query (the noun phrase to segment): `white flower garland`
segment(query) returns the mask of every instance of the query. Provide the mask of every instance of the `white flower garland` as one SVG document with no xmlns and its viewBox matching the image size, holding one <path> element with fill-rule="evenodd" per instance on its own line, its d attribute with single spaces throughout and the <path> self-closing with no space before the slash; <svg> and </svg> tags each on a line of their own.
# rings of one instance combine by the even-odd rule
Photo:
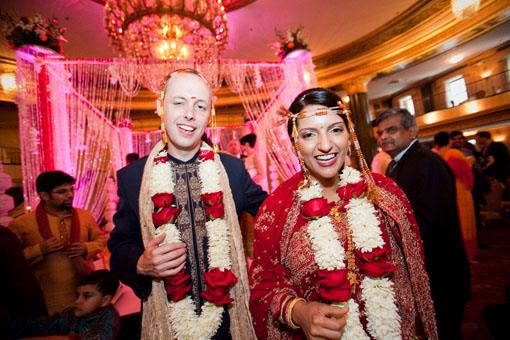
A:
<svg viewBox="0 0 510 340">
<path fill-rule="evenodd" d="M 361 292 L 361 298 L 365 305 L 365 314 L 367 321 L 367 329 L 371 336 L 377 339 L 399 339 L 401 335 L 400 316 L 397 309 L 393 284 L 388 278 L 372 278 L 365 276 L 360 284 Z M 353 197 L 346 206 L 348 225 L 352 233 L 352 239 L 356 248 L 363 252 L 368 252 L 385 245 L 374 205 L 364 195 L 362 197 Z M 345 260 L 345 251 L 336 233 L 330 216 L 326 215 L 308 223 L 307 233 L 314 251 L 315 261 L 320 269 L 325 270 L 342 269 L 346 267 Z M 349 310 L 342 339 L 369 339 L 361 324 L 358 304 L 352 299 L 348 299 Z M 315 198 L 324 197 L 319 182 L 312 181 L 311 186 L 298 190 L 299 198 L 302 203 Z M 340 186 L 357 183 L 363 180 L 360 172 L 355 169 L 345 166 L 340 176 Z"/>
<path fill-rule="evenodd" d="M 168 301 L 170 309 L 170 322 L 178 339 L 210 339 L 215 335 L 222 321 L 223 307 L 206 301 L 202 307 L 200 317 L 195 312 L 195 303 L 189 295 L 178 302 Z M 207 254 L 210 268 L 219 268 L 220 270 L 231 269 L 231 263 L 228 226 L 223 217 L 214 220 L 205 222 L 208 240 Z M 159 193 L 174 193 L 173 171 L 169 161 L 161 162 L 156 161 L 152 169 L 149 188 L 151 197 Z M 219 168 L 214 160 L 200 161 L 198 173 L 201 184 L 201 194 L 213 193 L 221 191 Z M 155 235 L 166 233 L 164 243 L 182 242 L 180 233 L 176 225 L 168 223 L 156 228 Z M 162 150 L 155 159 L 168 156 L 166 150 Z M 213 151 L 207 144 L 203 143 L 200 150 Z"/>
</svg>

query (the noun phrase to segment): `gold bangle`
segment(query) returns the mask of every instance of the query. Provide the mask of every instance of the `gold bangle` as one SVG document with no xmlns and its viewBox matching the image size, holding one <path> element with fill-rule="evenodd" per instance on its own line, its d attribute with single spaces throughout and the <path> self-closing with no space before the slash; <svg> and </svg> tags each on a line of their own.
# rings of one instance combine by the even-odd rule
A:
<svg viewBox="0 0 510 340">
<path fill-rule="evenodd" d="M 279 320 L 281 323 L 285 323 L 284 319 L 284 315 L 285 307 L 290 299 L 295 298 L 291 295 L 286 295 L 281 305 Z"/>
<path fill-rule="evenodd" d="M 289 304 L 289 305 L 286 311 L 286 322 L 287 324 L 290 328 L 295 330 L 300 328 L 300 326 L 295 324 L 292 319 L 292 312 L 294 307 L 297 302 L 301 301 L 306 302 L 306 300 L 302 298 L 294 298 Z"/>
</svg>

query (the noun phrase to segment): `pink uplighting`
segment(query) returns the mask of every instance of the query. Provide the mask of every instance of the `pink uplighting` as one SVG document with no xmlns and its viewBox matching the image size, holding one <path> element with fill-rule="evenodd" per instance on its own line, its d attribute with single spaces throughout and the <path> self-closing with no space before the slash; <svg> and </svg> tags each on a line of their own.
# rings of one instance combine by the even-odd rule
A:
<svg viewBox="0 0 510 340">
<path fill-rule="evenodd" d="M 75 196 L 75 206 L 89 210 L 96 218 L 100 218 L 112 200 L 113 190 L 102 190 L 118 169 L 124 166 L 126 153 L 137 152 L 143 157 L 161 137 L 160 131 L 132 131 L 129 116 L 130 101 L 143 86 L 157 94 L 167 74 L 178 68 L 196 68 L 216 88 L 225 82 L 231 91 L 238 94 L 245 110 L 253 124 L 245 127 L 218 127 L 215 131 L 215 142 L 221 145 L 227 142 L 226 138 L 240 138 L 245 133 L 257 131 L 260 151 L 268 155 L 271 166 L 275 173 L 274 180 L 289 178 L 299 167 L 286 134 L 286 128 L 278 123 L 280 119 L 277 112 L 280 106 L 287 106 L 298 93 L 314 84 L 313 67 L 310 54 L 298 54 L 290 56 L 281 62 L 255 62 L 232 60 L 221 60 L 216 63 L 196 64 L 186 61 L 166 61 L 122 59 L 67 59 L 53 52 L 43 48 L 29 46 L 17 50 L 18 101 L 20 125 L 24 195 L 27 210 L 39 203 L 35 189 L 35 178 L 42 171 L 58 169 L 68 172 L 76 178 L 78 187 Z M 110 105 L 116 101 L 118 106 Z"/>
</svg>

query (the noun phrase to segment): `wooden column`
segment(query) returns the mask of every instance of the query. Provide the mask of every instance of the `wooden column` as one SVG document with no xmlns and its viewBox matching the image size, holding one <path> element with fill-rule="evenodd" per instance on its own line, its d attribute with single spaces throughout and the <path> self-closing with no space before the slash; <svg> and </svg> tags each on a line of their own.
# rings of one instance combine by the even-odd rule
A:
<svg viewBox="0 0 510 340">
<path fill-rule="evenodd" d="M 365 76 L 343 83 L 342 86 L 349 96 L 349 107 L 351 111 L 351 115 L 355 130 L 364 156 L 369 166 L 377 150 L 372 128 L 367 89 L 367 85 L 371 78 L 370 76 Z"/>
</svg>

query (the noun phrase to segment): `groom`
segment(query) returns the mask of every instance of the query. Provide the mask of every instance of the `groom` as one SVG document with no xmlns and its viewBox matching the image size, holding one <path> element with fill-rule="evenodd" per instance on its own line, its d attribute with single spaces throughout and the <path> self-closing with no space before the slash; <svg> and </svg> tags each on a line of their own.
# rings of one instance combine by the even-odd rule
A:
<svg viewBox="0 0 510 340">
<path fill-rule="evenodd" d="M 142 338 L 163 338 L 176 337 L 177 331 L 170 321 L 173 308 L 166 307 L 176 290 L 182 295 L 187 290 L 194 304 L 196 317 L 204 313 L 203 306 L 207 299 L 203 292 L 208 289 L 203 277 L 209 269 L 208 249 L 210 245 L 205 225 L 212 217 L 203 199 L 204 181 L 214 181 L 201 175 L 201 166 L 203 153 L 212 154 L 201 141 L 211 115 L 211 90 L 206 80 L 196 71 L 189 69 L 173 71 L 168 78 L 159 99 L 158 112 L 162 118 L 163 140 L 168 139 L 165 145 L 158 143 L 149 157 L 145 157 L 118 171 L 118 193 L 120 200 L 114 219 L 115 227 L 107 244 L 111 252 L 111 270 L 144 301 L 143 313 Z M 248 307 L 248 287 L 238 217 L 245 211 L 255 215 L 266 196 L 265 192 L 251 180 L 242 161 L 225 154 L 215 155 L 217 161 L 207 162 L 217 166 L 221 174 L 224 168 L 227 180 L 206 185 L 220 186 L 223 195 L 224 217 L 229 229 L 230 254 L 233 272 L 237 278 L 237 283 L 229 293 L 234 302 L 225 305 L 216 332 L 210 333 L 217 339 L 242 338 L 254 338 Z M 160 223 L 155 216 L 157 210 L 151 210 L 154 199 L 153 190 L 171 192 L 173 202 L 169 209 L 176 213 L 165 223 L 174 223 L 181 236 L 182 242 L 165 242 L 166 234 L 155 231 Z M 169 162 L 169 171 L 156 178 L 154 169 L 162 162 Z M 185 327 L 197 328 L 198 324 L 191 323 Z M 183 283 L 175 278 L 191 278 Z M 146 214 L 146 206 L 151 208 Z"/>
</svg>

